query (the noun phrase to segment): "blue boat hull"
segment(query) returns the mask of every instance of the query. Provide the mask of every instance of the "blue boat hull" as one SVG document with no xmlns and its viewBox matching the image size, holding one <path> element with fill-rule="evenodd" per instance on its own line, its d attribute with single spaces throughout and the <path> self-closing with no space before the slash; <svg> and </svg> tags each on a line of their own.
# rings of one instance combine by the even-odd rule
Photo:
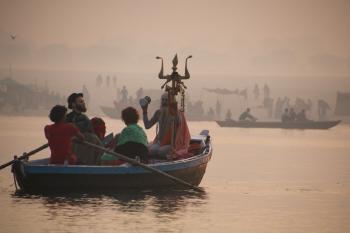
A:
<svg viewBox="0 0 350 233">
<path fill-rule="evenodd" d="M 89 190 L 93 191 L 108 190 L 118 190 L 128 188 L 143 188 L 174 187 L 178 187 L 177 183 L 165 177 L 146 170 L 140 167 L 132 166 L 89 166 L 75 165 L 71 166 L 55 165 L 41 165 L 43 160 L 35 160 L 37 161 L 25 162 L 19 161 L 14 164 L 13 169 L 17 182 L 22 190 L 30 192 L 43 191 Z M 209 142 L 207 147 L 203 153 L 186 159 L 168 162 L 165 162 L 149 165 L 155 168 L 174 176 L 194 185 L 199 185 L 205 173 L 207 164 L 211 158 L 212 152 L 212 148 Z"/>
</svg>

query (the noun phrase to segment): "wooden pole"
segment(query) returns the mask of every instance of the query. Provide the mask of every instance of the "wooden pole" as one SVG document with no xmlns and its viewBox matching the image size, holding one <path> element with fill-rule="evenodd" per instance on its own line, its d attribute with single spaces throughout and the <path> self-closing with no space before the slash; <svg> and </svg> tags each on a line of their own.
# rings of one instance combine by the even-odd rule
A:
<svg viewBox="0 0 350 233">
<path fill-rule="evenodd" d="M 25 151 L 22 156 L 18 157 L 17 160 L 21 160 L 25 159 L 38 152 L 48 147 L 48 144 L 45 144 L 27 153 Z M 0 166 L 0 170 L 8 166 L 13 164 L 16 160 L 16 159 L 13 160 L 8 162 Z"/>
<path fill-rule="evenodd" d="M 185 181 L 155 168 L 154 168 L 130 158 L 126 156 L 109 150 L 105 148 L 91 143 L 86 141 L 83 141 L 75 140 L 76 143 L 79 143 L 84 144 L 88 146 L 93 147 L 100 150 L 113 155 L 125 161 L 137 166 L 144 168 L 144 169 L 152 172 L 167 178 L 175 182 L 184 186 L 192 189 L 199 192 L 204 192 L 204 190 Z"/>
</svg>

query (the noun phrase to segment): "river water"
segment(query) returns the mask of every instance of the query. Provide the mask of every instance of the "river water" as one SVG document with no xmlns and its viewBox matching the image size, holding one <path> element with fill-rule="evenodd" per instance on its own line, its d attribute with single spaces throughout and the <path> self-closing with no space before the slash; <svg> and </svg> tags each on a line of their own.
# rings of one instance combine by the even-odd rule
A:
<svg viewBox="0 0 350 233">
<path fill-rule="evenodd" d="M 331 232 L 338 233 L 350 231 L 350 125 L 339 125 L 329 130 L 242 129 L 236 128 L 220 128 L 213 122 L 188 122 L 192 135 L 208 128 L 213 140 L 214 152 L 201 185 L 206 191 L 201 195 L 191 191 L 168 190 L 156 191 L 149 190 L 112 193 L 57 195 L 34 195 L 16 194 L 12 176 L 9 167 L 0 171 L 0 232 L 8 233 L 17 232 L 87 232 L 144 232 L 217 232 L 296 232 Z M 0 119 L 0 141 L 1 151 L 0 160 L 1 164 L 11 160 L 14 154 L 20 154 L 46 143 L 43 132 L 43 127 L 50 122 L 46 117 L 2 117 Z M 123 126 L 121 121 L 106 118 L 107 132 L 119 132 Z M 47 150 L 31 157 L 42 158 L 49 154 Z M 149 139 L 154 136 L 154 128 L 148 132 Z"/>
</svg>

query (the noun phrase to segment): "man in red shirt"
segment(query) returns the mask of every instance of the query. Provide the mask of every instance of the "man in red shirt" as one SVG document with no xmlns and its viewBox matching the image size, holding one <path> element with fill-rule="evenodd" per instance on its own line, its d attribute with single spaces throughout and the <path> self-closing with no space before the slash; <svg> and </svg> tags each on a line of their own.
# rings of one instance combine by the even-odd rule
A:
<svg viewBox="0 0 350 233">
<path fill-rule="evenodd" d="M 72 143 L 71 141 L 74 136 L 78 137 L 80 139 L 84 139 L 84 135 L 80 133 L 79 129 L 71 123 L 65 123 L 67 108 L 60 105 L 55 105 L 51 110 L 49 115 L 50 119 L 55 124 L 45 126 L 45 135 L 48 140 L 48 143 L 51 151 L 50 164 L 76 164 L 77 159 L 72 150 Z"/>
</svg>

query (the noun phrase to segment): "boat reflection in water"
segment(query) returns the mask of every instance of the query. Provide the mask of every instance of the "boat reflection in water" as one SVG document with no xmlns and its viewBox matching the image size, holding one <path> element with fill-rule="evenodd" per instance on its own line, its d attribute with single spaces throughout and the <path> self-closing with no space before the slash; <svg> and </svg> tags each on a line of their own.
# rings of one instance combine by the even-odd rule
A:
<svg viewBox="0 0 350 233">
<path fill-rule="evenodd" d="M 109 223 L 112 221 L 116 224 L 122 224 L 135 223 L 135 218 L 149 218 L 161 220 L 170 220 L 179 219 L 182 213 L 187 209 L 191 209 L 196 212 L 204 211 L 204 208 L 208 201 L 208 196 L 206 192 L 197 192 L 189 190 L 162 189 L 154 190 L 140 190 L 130 189 L 114 193 L 110 192 L 80 193 L 58 194 L 57 193 L 34 195 L 21 192 L 14 193 L 12 200 L 16 203 L 22 203 L 30 202 L 31 206 L 37 206 L 50 219 L 55 219 L 68 218 L 64 221 L 74 221 L 67 216 L 74 216 L 75 225 L 81 222 L 86 223 L 87 218 L 93 225 L 99 225 L 105 221 Z M 147 221 L 142 223 L 143 226 L 147 225 Z M 136 223 L 143 220 L 137 219 Z M 110 223 L 107 227 L 113 227 Z"/>
</svg>

